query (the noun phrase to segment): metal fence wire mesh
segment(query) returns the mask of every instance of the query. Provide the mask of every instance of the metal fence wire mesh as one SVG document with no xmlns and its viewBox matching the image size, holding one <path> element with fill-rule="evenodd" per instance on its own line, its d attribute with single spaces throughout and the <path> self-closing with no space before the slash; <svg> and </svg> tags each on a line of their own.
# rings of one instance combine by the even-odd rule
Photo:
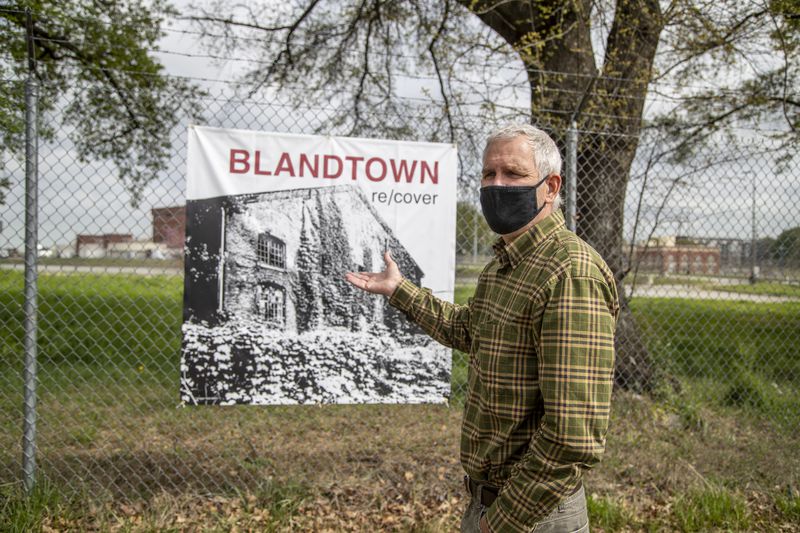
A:
<svg viewBox="0 0 800 533">
<path fill-rule="evenodd" d="M 126 494 L 192 488 L 209 491 L 255 485 L 293 463 L 297 470 L 335 472 L 346 462 L 364 470 L 391 462 L 394 442 L 366 443 L 347 433 L 347 419 L 367 420 L 378 428 L 412 406 L 337 406 L 188 408 L 179 404 L 183 275 L 182 262 L 186 127 L 174 131 L 170 167 L 146 186 L 137 204 L 118 178 L 118 169 L 108 161 L 80 161 L 68 131 L 58 131 L 39 147 L 39 222 L 38 463 L 41 476 L 98 493 Z M 577 157 L 577 231 L 599 250 L 618 250 L 608 261 L 619 264 L 632 326 L 621 333 L 620 346 L 635 344 L 653 370 L 649 390 L 780 425 L 796 426 L 800 415 L 800 363 L 795 348 L 800 340 L 800 209 L 797 196 L 800 168 L 792 165 L 778 173 L 769 140 L 755 131 L 743 131 L 739 145 L 722 143 L 679 164 L 657 157 L 661 139 L 644 134 L 639 140 L 604 131 L 577 131 Z M 0 276 L 0 422 L 0 483 L 11 483 L 20 478 L 23 389 L 23 249 L 25 222 L 24 159 L 4 149 L 0 177 L 10 181 L 2 213 Z M 349 134 L 348 125 L 331 126 L 330 117 L 347 113 L 345 108 L 304 106 L 232 97 L 224 90 L 211 90 L 201 103 L 207 125 L 295 133 Z M 467 295 L 491 252 L 492 235 L 475 205 L 481 151 L 461 146 L 462 175 L 457 226 L 457 289 Z M 618 243 L 593 241 L 592 210 L 607 204 L 607 180 L 616 179 L 581 143 L 596 143 L 599 150 L 613 150 L 637 140 L 639 145 L 625 196 L 617 202 L 624 215 Z M 443 140 L 440 116 L 419 105 L 408 140 Z M 458 412 L 466 381 L 466 355 L 454 352 L 451 406 Z M 313 433 L 332 435 L 312 450 L 285 448 L 280 441 Z M 466 127 L 481 135 L 500 125 L 475 118 Z M 54 124 L 59 105 L 41 116 L 42 124 Z M 622 387 L 635 372 L 635 363 L 617 380 Z M 4 91 L 20 90 L 20 81 L 2 81 Z M 390 123 L 393 118 L 375 114 L 366 123 Z"/>
</svg>

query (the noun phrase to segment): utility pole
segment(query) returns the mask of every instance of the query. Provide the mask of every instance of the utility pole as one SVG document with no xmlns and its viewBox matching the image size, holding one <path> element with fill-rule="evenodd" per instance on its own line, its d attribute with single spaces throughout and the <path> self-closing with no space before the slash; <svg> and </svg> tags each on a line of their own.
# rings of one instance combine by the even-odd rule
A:
<svg viewBox="0 0 800 533">
<path fill-rule="evenodd" d="M 750 283 L 754 285 L 757 281 L 759 276 L 759 267 L 757 263 L 757 233 L 756 210 L 756 204 L 757 182 L 756 180 L 752 180 L 752 215 L 751 238 L 751 264 Z"/>
</svg>

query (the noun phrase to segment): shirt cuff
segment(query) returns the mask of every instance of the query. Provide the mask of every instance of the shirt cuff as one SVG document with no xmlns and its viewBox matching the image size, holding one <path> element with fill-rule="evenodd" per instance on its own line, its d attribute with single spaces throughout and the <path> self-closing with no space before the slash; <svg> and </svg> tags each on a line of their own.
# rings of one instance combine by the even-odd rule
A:
<svg viewBox="0 0 800 533">
<path fill-rule="evenodd" d="M 519 522 L 514 517 L 509 515 L 497 505 L 492 505 L 487 511 L 485 516 L 486 516 L 487 523 L 491 532 L 522 531 L 529 529 L 526 525 Z"/>
<path fill-rule="evenodd" d="M 408 313 L 411 309 L 415 298 L 422 290 L 404 277 L 403 279 L 393 292 L 389 300 L 389 304 L 404 312 Z"/>
</svg>

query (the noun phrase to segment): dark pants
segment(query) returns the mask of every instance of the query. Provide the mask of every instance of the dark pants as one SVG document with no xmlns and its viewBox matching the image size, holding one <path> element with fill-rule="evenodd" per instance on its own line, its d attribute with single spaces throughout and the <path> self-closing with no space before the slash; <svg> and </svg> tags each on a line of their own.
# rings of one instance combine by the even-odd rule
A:
<svg viewBox="0 0 800 533">
<path fill-rule="evenodd" d="M 532 527 L 529 532 L 546 533 L 589 533 L 589 528 L 585 494 L 582 486 L 577 492 L 566 498 L 547 516 Z M 480 533 L 479 519 L 484 507 L 477 499 L 477 495 L 473 495 L 462 519 L 461 526 L 461 533 Z"/>
</svg>

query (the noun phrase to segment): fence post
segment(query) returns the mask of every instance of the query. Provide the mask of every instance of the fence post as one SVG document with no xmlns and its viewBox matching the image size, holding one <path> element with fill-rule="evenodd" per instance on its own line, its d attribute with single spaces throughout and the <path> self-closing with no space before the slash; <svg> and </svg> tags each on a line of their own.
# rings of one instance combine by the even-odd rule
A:
<svg viewBox="0 0 800 533">
<path fill-rule="evenodd" d="M 37 112 L 39 89 L 35 74 L 32 22 L 31 10 L 26 8 L 28 55 L 28 73 L 25 85 L 25 119 L 26 125 L 25 154 L 26 198 L 24 313 L 24 417 L 23 440 L 23 482 L 26 493 L 30 493 L 35 486 L 36 470 L 36 414 L 37 312 L 38 209 L 38 153 L 37 130 Z"/>
<path fill-rule="evenodd" d="M 576 199 L 577 177 L 577 157 L 578 135 L 576 122 L 572 121 L 567 131 L 566 140 L 566 157 L 565 180 L 565 216 L 567 228 L 574 232 L 576 229 Z"/>
</svg>

